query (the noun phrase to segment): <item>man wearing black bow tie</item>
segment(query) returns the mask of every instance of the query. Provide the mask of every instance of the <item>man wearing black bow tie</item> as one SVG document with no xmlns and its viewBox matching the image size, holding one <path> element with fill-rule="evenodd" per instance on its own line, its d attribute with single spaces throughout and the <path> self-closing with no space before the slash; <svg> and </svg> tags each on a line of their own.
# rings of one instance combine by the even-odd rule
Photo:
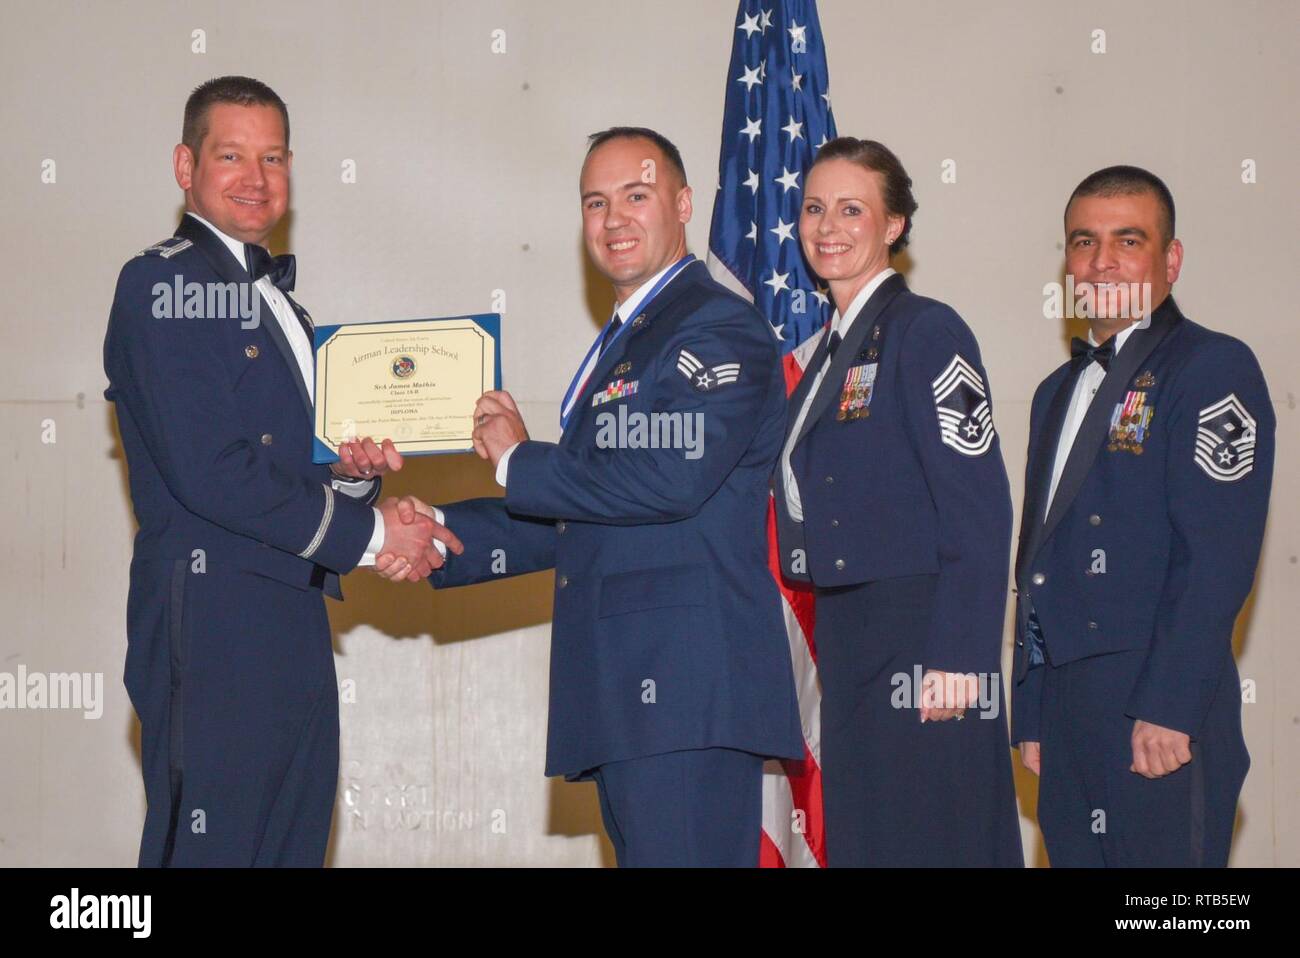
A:
<svg viewBox="0 0 1300 958">
<path fill-rule="evenodd" d="M 1163 181 L 1138 167 L 1110 167 L 1085 178 L 1072 195 L 1065 214 L 1066 262 L 1090 325 L 1088 341 L 1074 340 L 1072 359 L 1042 382 L 1033 400 L 1025 498 L 1016 566 L 1018 646 L 1011 732 L 1026 766 L 1040 776 L 1039 821 L 1053 866 L 1225 866 L 1228 859 L 1237 798 L 1250 761 L 1242 737 L 1240 683 L 1230 644 L 1236 617 L 1252 587 L 1267 511 L 1273 460 L 1275 419 L 1261 369 L 1245 343 L 1184 319 L 1170 292 L 1182 266 L 1183 246 L 1174 236 L 1174 202 Z"/>
<path fill-rule="evenodd" d="M 393 501 L 376 508 L 380 474 L 401 467 L 401 457 L 386 439 L 381 448 L 368 439 L 344 445 L 335 466 L 313 465 L 311 319 L 291 297 L 295 270 L 292 256 L 271 257 L 263 245 L 287 209 L 291 160 L 287 109 L 272 89 L 253 79 L 224 76 L 199 86 L 187 101 L 181 144 L 174 149 L 174 170 L 187 211 L 174 236 L 144 250 L 125 265 L 119 277 L 104 349 L 109 399 L 115 403 L 138 527 L 131 567 L 125 683 L 141 723 L 141 760 L 148 806 L 139 856 L 140 865 L 321 865 L 329 833 L 338 763 L 338 701 L 330 633 L 321 593 L 340 599 L 339 576 L 384 550 L 402 554 L 429 572 L 443 561 L 429 546 L 432 522 L 399 522 Z"/>
</svg>

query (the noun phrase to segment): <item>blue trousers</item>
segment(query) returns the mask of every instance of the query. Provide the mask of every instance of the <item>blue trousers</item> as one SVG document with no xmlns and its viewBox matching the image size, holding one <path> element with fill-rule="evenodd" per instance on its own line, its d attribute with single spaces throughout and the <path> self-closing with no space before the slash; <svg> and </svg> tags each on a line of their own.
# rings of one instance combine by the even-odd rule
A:
<svg viewBox="0 0 1300 958">
<path fill-rule="evenodd" d="M 329 627 L 320 590 L 295 587 L 209 561 L 205 572 L 193 573 L 187 560 L 133 562 L 128 613 L 127 688 L 141 723 L 141 757 L 147 807 L 138 863 L 142 866 L 321 866 L 324 862 L 337 784 L 339 723 L 337 689 Z"/>
<path fill-rule="evenodd" d="M 723 748 L 678 751 L 601 765 L 590 772 L 597 785 L 604 824 L 620 867 L 757 867 L 761 824 L 761 782 L 763 758 L 747 752 Z"/>
<path fill-rule="evenodd" d="M 1230 653 L 1226 650 L 1220 681 L 1204 725 L 1191 742 L 1192 761 L 1164 777 L 1149 779 L 1129 770 L 1132 760 L 1131 735 L 1135 720 L 1123 711 L 1147 653 L 1140 650 L 1107 654 L 1053 666 L 1049 638 L 1041 717 L 1041 772 L 1038 808 L 1039 820 L 1051 865 L 1069 867 L 1224 867 L 1227 863 L 1238 796 L 1250 762 L 1241 731 L 1241 695 L 1238 674 Z"/>
</svg>

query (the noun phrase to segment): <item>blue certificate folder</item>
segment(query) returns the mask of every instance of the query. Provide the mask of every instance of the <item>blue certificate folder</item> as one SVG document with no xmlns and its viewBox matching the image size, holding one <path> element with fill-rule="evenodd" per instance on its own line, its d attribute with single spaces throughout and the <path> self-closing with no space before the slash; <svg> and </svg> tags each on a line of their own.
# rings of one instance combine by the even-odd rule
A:
<svg viewBox="0 0 1300 958">
<path fill-rule="evenodd" d="M 432 319 L 418 319 L 319 326 L 314 329 L 315 391 L 313 463 L 333 463 L 339 460 L 336 446 L 325 440 L 338 437 L 329 425 L 338 418 L 329 408 L 331 374 L 337 381 L 348 367 L 357 366 L 362 357 L 369 363 L 364 373 L 352 372 L 351 377 L 374 375 L 379 388 L 401 382 L 406 376 L 415 383 L 425 361 L 416 350 L 394 349 L 383 342 L 418 335 L 427 338 L 438 334 L 438 327 L 446 327 L 449 336 L 459 335 L 463 343 L 467 332 L 471 347 L 481 349 L 478 358 L 483 370 L 481 377 L 472 380 L 477 393 L 501 388 L 500 314 L 488 313 Z M 473 444 L 467 439 L 459 446 L 455 440 L 439 440 L 425 443 L 418 439 L 403 440 L 395 435 L 378 435 L 357 426 L 355 435 L 362 437 L 369 435 L 377 442 L 391 437 L 403 456 L 471 451 Z M 472 415 L 472 403 L 479 397 L 466 395 L 466 417 Z M 360 357 L 351 362 L 330 362 L 341 356 Z M 493 354 L 490 362 L 485 358 L 489 349 Z"/>
</svg>

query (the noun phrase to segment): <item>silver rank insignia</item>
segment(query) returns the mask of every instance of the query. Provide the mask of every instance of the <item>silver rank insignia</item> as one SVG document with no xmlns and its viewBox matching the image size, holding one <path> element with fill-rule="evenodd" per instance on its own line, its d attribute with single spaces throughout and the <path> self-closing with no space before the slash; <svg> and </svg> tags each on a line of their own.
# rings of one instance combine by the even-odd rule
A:
<svg viewBox="0 0 1300 958">
<path fill-rule="evenodd" d="M 931 384 L 943 443 L 964 455 L 973 457 L 982 455 L 990 449 L 995 433 L 985 387 L 979 373 L 959 355 L 955 354 L 946 368 Z"/>
<path fill-rule="evenodd" d="M 682 349 L 678 355 L 677 368 L 691 383 L 697 391 L 706 392 L 723 385 L 734 382 L 738 379 L 740 371 L 740 363 L 725 363 L 710 367 L 706 365 L 688 350 Z"/>
<path fill-rule="evenodd" d="M 631 365 L 630 361 L 625 361 L 616 366 L 613 371 L 613 375 L 618 376 L 622 376 L 631 371 Z"/>
<path fill-rule="evenodd" d="M 1233 393 L 1200 411 L 1196 441 L 1195 462 L 1212 479 L 1227 482 L 1235 481 L 1249 474 L 1253 467 L 1254 450 L 1256 442 L 1256 422 Z"/>
</svg>

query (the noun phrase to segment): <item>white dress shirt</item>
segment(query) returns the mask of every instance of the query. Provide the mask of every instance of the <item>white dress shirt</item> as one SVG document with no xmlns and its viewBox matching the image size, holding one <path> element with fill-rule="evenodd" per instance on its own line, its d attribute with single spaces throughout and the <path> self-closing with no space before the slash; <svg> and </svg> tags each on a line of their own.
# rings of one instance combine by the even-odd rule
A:
<svg viewBox="0 0 1300 958">
<path fill-rule="evenodd" d="M 794 445 L 815 398 L 832 363 L 832 357 L 828 355 L 815 377 L 791 430 L 780 460 L 783 484 L 789 516 L 796 522 L 803 522 L 802 504 L 797 482 L 790 464 L 790 458 Z M 847 310 L 847 319 L 835 310 L 827 328 L 826 336 L 838 331 L 842 341 L 864 306 L 881 284 L 896 272 L 893 268 L 887 267 L 871 279 L 855 297 Z"/>
<path fill-rule="evenodd" d="M 254 284 L 271 308 L 277 323 L 291 348 L 309 397 L 314 400 L 314 359 L 311 345 L 301 324 L 284 294 L 274 285 L 269 276 L 263 276 Z M 245 254 L 245 244 L 225 234 L 204 218 L 190 210 L 185 213 L 204 225 L 220 239 L 245 269 L 250 269 Z M 364 566 L 374 565 L 376 556 L 383 544 L 384 530 L 382 514 L 372 507 L 375 520 L 374 532 L 359 565 Z M 371 493 L 374 480 L 364 482 L 350 482 L 332 481 L 331 485 L 335 490 L 355 498 L 363 498 Z"/>
<path fill-rule="evenodd" d="M 1054 461 L 1049 492 L 1041 521 L 1045 522 L 1075 439 L 1095 395 L 1106 375 L 1106 370 L 1094 359 L 1078 377 L 1067 413 L 1062 425 Z M 1114 335 L 1114 349 L 1110 361 L 1114 362 L 1125 342 L 1135 330 L 1149 327 L 1151 320 L 1147 317 Z M 1090 328 L 1087 338 L 1090 345 L 1099 346 Z"/>
</svg>

